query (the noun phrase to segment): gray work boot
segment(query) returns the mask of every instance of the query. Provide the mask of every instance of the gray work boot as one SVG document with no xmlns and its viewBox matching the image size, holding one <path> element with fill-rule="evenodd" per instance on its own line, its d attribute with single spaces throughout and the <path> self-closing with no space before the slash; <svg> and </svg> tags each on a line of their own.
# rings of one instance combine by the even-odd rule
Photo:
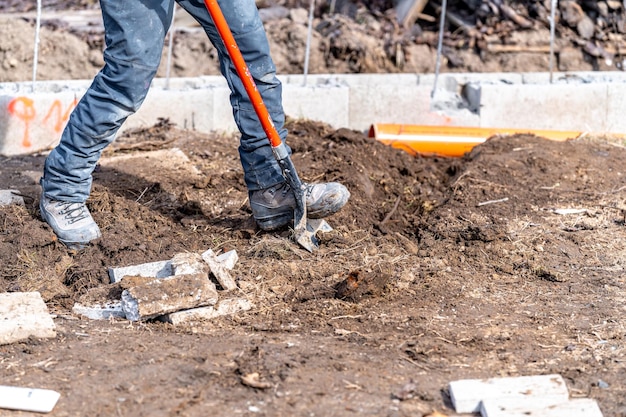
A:
<svg viewBox="0 0 626 417">
<path fill-rule="evenodd" d="M 296 204 L 294 194 L 288 184 L 284 182 L 262 190 L 251 191 L 249 195 L 250 203 L 254 218 L 261 229 L 267 231 L 278 229 L 293 221 Z M 305 184 L 306 189 L 305 194 L 308 218 L 317 219 L 326 217 L 339 211 L 348 201 L 350 194 L 346 187 L 339 183 L 333 182 L 329 183 Z"/>
<path fill-rule="evenodd" d="M 54 200 L 42 195 L 40 203 L 40 209 L 42 217 L 50 226 L 57 236 L 59 240 L 71 249 L 81 249 L 89 242 L 102 236 L 101 235 L 100 229 L 93 219 L 85 203 L 69 202 Z"/>
</svg>

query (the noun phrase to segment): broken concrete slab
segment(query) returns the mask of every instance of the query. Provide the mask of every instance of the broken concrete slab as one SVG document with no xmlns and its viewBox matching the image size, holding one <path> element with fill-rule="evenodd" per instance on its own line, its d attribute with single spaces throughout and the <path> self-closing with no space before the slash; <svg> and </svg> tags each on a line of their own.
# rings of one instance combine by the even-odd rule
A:
<svg viewBox="0 0 626 417">
<path fill-rule="evenodd" d="M 189 324 L 194 322 L 210 320 L 222 316 L 231 315 L 243 311 L 247 311 L 252 308 L 252 304 L 246 299 L 242 298 L 222 299 L 217 305 L 208 307 L 203 307 L 175 312 L 159 317 L 159 320 L 170 323 L 174 325 Z"/>
<path fill-rule="evenodd" d="M 20 195 L 19 196 L 19 191 L 9 189 L 11 190 L 0 190 L 0 206 L 17 205 L 25 206 L 24 198 Z"/>
<path fill-rule="evenodd" d="M 225 268 L 228 270 L 232 270 L 238 261 L 239 259 L 236 250 L 232 250 L 218 255 L 217 258 L 218 262 Z M 202 254 L 204 260 L 204 254 L 210 251 L 213 252 L 210 248 L 209 250 Z"/>
<path fill-rule="evenodd" d="M 553 401 L 554 404 L 567 402 L 569 398 L 567 387 L 562 377 L 556 374 L 546 375 L 511 377 L 484 379 L 473 379 L 453 381 L 449 384 L 451 401 L 457 413 L 472 413 L 480 411 L 481 401 L 496 399 L 503 401 L 523 400 L 530 401 Z"/>
<path fill-rule="evenodd" d="M 121 296 L 123 289 L 120 283 L 116 283 L 106 286 L 98 287 L 90 289 L 77 300 L 72 309 L 73 313 L 85 316 L 90 319 L 97 320 L 108 319 L 113 317 L 122 318 L 126 317 L 121 305 Z"/>
<path fill-rule="evenodd" d="M 46 306 L 39 292 L 16 292 L 12 293 L 0 293 L 0 345 L 12 343 L 32 337 L 45 338 L 51 338 L 56 337 L 55 326 Z"/>
<path fill-rule="evenodd" d="M 219 298 L 214 284 L 208 279 L 206 275 L 201 273 L 172 276 L 164 278 L 155 278 L 138 284 L 124 290 L 121 296 L 122 308 L 127 319 L 132 321 L 147 320 L 162 315 L 182 310 L 215 304 Z M 122 281 L 122 286 L 127 279 L 132 280 L 133 277 L 125 277 Z"/>
<path fill-rule="evenodd" d="M 109 277 L 112 284 L 113 283 L 120 282 L 124 276 L 137 276 L 163 278 L 174 275 L 174 273 L 171 260 L 165 260 L 124 267 L 112 267 L 108 268 Z M 218 262 L 225 268 L 229 270 L 233 269 L 238 260 L 238 256 L 235 249 L 217 256 Z"/>
<path fill-rule="evenodd" d="M 545 405 L 538 403 L 533 399 L 504 401 L 500 399 L 493 399 L 483 400 L 480 411 L 482 417 L 602 417 L 602 413 L 596 401 L 592 399 L 582 398 L 578 398 L 556 404 Z"/>
<path fill-rule="evenodd" d="M 159 261 L 124 267 L 108 268 L 109 276 L 111 283 L 116 283 L 121 281 L 126 276 L 137 276 L 157 278 L 165 278 L 173 275 L 170 259 L 165 261 Z"/>
<path fill-rule="evenodd" d="M 236 283 L 230 275 L 228 271 L 221 263 L 218 258 L 213 251 L 209 249 L 202 254 L 202 258 L 209 266 L 211 274 L 216 278 L 218 282 L 224 290 L 228 291 L 237 288 Z"/>
<path fill-rule="evenodd" d="M 117 301 L 115 302 L 110 302 L 96 303 L 92 305 L 83 305 L 77 302 L 73 305 L 72 312 L 75 314 L 81 315 L 93 320 L 104 320 L 112 318 L 127 318 L 122 307 L 121 301 Z"/>
<path fill-rule="evenodd" d="M 209 267 L 200 254 L 194 253 L 177 253 L 171 260 L 172 275 L 199 274 L 205 274 L 208 279 Z"/>
</svg>

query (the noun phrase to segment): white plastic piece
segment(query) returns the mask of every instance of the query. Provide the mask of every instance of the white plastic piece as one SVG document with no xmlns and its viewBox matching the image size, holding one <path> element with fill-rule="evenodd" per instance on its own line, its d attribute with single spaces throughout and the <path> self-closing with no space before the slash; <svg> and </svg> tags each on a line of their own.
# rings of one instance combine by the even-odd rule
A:
<svg viewBox="0 0 626 417">
<path fill-rule="evenodd" d="M 51 390 L 43 389 L 28 388 L 7 386 L 0 386 L 0 408 L 14 410 L 29 411 L 33 412 L 46 413 L 52 411 L 60 397 L 60 393 Z"/>
</svg>

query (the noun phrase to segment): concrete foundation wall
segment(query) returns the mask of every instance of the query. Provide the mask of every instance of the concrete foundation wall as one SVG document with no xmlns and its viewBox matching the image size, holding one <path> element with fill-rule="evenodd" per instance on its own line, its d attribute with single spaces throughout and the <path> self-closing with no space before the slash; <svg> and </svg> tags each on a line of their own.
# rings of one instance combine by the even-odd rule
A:
<svg viewBox="0 0 626 417">
<path fill-rule="evenodd" d="M 626 133 L 626 121 L 622 116 L 626 103 L 626 74 L 618 72 L 593 72 L 589 73 L 555 73 L 551 83 L 549 73 L 515 74 L 441 74 L 434 89 L 435 78 L 434 74 L 352 74 L 318 75 L 282 75 L 285 113 L 289 116 L 326 122 L 336 128 L 345 127 L 366 132 L 373 123 L 385 123 L 541 129 L 574 130 L 602 133 Z M 9 155 L 31 153 L 49 149 L 57 143 L 73 108 L 89 86 L 90 81 L 59 81 L 31 83 L 0 83 L 0 154 Z M 180 127 L 205 132 L 232 132 L 236 130 L 229 101 L 229 89 L 220 75 L 185 79 L 155 80 L 142 108 L 126 122 L 122 130 L 150 126 L 165 117 Z"/>
</svg>

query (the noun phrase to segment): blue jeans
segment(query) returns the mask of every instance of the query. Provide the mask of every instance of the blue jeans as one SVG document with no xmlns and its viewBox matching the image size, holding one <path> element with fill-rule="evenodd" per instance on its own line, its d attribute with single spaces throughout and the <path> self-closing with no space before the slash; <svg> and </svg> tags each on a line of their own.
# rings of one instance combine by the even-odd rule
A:
<svg viewBox="0 0 626 417">
<path fill-rule="evenodd" d="M 112 142 L 123 122 L 141 106 L 159 66 L 165 37 L 172 20 L 174 0 L 100 0 L 105 32 L 104 66 L 74 110 L 63 133 L 59 144 L 46 159 L 41 183 L 45 196 L 57 200 L 75 202 L 86 202 L 91 190 L 92 173 L 104 148 Z M 271 147 L 242 83 L 202 0 L 175 0 L 201 24 L 219 54 L 221 71 L 231 90 L 230 100 L 235 120 L 241 134 L 239 152 L 246 184 L 249 190 L 263 189 L 284 181 L 280 168 L 273 155 Z M 287 136 L 282 105 L 282 86 L 276 75 L 275 66 L 270 56 L 268 40 L 257 10 L 254 0 L 222 0 L 219 4 L 282 140 Z"/>
</svg>

